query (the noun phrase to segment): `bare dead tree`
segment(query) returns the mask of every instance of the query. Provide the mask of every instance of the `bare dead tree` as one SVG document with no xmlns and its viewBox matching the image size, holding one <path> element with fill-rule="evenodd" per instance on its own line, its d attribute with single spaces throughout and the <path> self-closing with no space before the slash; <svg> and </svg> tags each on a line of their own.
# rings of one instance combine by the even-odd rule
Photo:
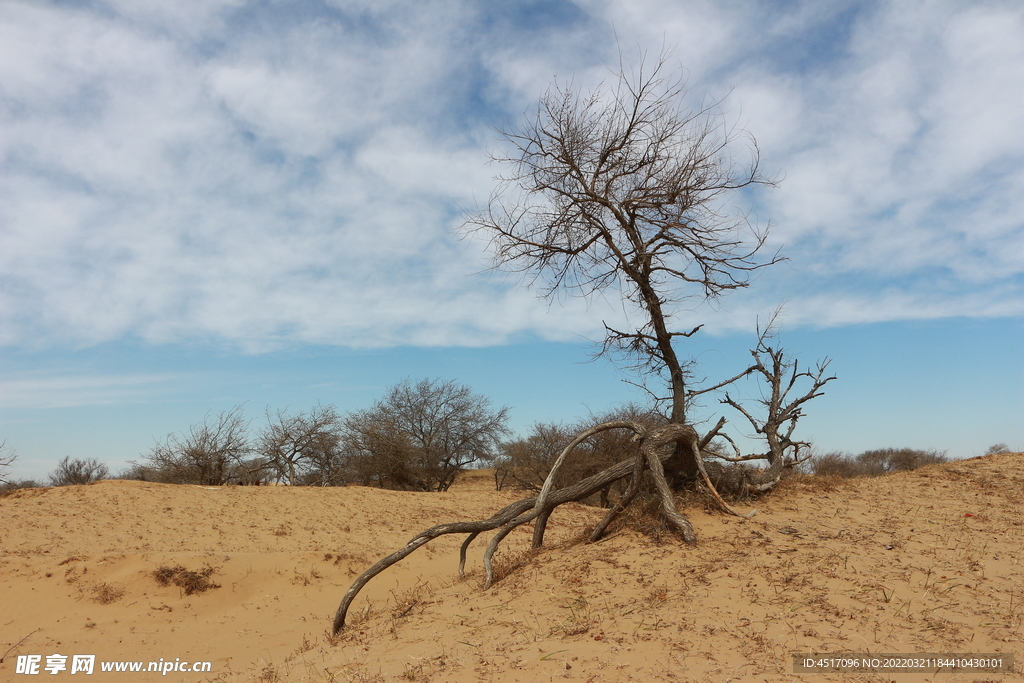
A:
<svg viewBox="0 0 1024 683">
<path fill-rule="evenodd" d="M 767 386 L 767 391 L 758 402 L 763 408 L 761 417 L 755 416 L 740 402 L 726 392 L 721 402 L 739 411 L 758 434 L 764 438 L 768 447 L 767 453 L 740 457 L 738 448 L 727 435 L 723 435 L 732 445 L 737 457 L 717 456 L 722 460 L 737 462 L 761 459 L 769 462 L 766 470 L 756 471 L 743 467 L 723 467 L 716 463 L 708 463 L 708 469 L 713 472 L 712 479 L 720 489 L 742 494 L 760 493 L 774 487 L 778 482 L 785 468 L 801 463 L 800 449 L 810 449 L 810 443 L 795 440 L 793 436 L 799 419 L 804 416 L 803 408 L 807 402 L 822 395 L 824 386 L 837 377 L 825 375 L 831 359 L 820 360 L 814 370 L 800 370 L 798 360 L 787 360 L 783 348 L 774 348 L 767 343 L 771 335 L 769 330 L 760 335 L 757 347 L 751 351 L 754 361 L 753 369 Z M 802 378 L 811 383 L 803 394 L 795 397 L 791 394 Z"/>
<path fill-rule="evenodd" d="M 665 521 L 689 544 L 697 540 L 691 524 L 676 508 L 664 468 L 670 462 L 673 474 L 700 481 L 722 510 L 738 515 L 717 493 L 701 453 L 725 425 L 724 417 L 702 438 L 688 422 L 691 398 L 718 390 L 758 370 L 756 364 L 711 388 L 692 388 L 687 365 L 681 361 L 674 344 L 699 332 L 701 325 L 682 330 L 672 323 L 679 311 L 748 286 L 753 272 L 782 260 L 779 255 L 761 256 L 769 231 L 732 207 L 743 193 L 775 184 L 760 172 L 758 147 L 751 136 L 729 125 L 717 102 L 704 102 L 694 110 L 683 109 L 684 84 L 668 75 L 664 56 L 651 67 L 643 63 L 635 74 L 620 68 L 611 87 L 586 95 L 570 86 L 555 85 L 542 96 L 536 114 L 522 126 L 501 132 L 511 151 L 491 158 L 509 169 L 486 207 L 466 219 L 464 234 L 482 236 L 490 242 L 495 268 L 519 273 L 549 299 L 564 293 L 589 298 L 614 290 L 637 315 L 638 325 L 620 330 L 605 324 L 606 333 L 600 353 L 625 357 L 643 377 L 659 377 L 668 389 L 653 396 L 671 404 L 667 424 L 647 425 L 631 420 L 609 420 L 578 433 L 556 458 L 538 495 L 513 503 L 486 520 L 438 525 L 422 532 L 360 576 L 345 595 L 333 621 L 335 634 L 343 627 L 350 603 L 369 580 L 435 538 L 452 533 L 467 533 L 460 555 L 461 575 L 468 545 L 482 532 L 496 530 L 484 553 L 485 590 L 492 582 L 491 558 L 502 541 L 516 527 L 534 522 L 534 548 L 542 544 L 548 515 L 560 504 L 583 499 L 616 482 L 626 481 L 624 492 L 589 538 L 596 541 L 649 480 L 657 494 Z M 575 483 L 556 486 L 562 466 L 579 445 L 613 430 L 623 430 L 635 446 L 635 455 Z M 743 476 L 755 487 L 775 476 L 771 468 Z M 772 414 L 784 424 L 794 413 Z"/>
<path fill-rule="evenodd" d="M 613 289 L 638 315 L 639 325 L 622 331 L 605 324 L 606 333 L 600 353 L 625 357 L 641 375 L 661 377 L 669 393 L 652 393 L 657 400 L 670 402 L 669 424 L 686 425 L 690 400 L 700 392 L 689 386 L 689 373 L 674 344 L 697 333 L 702 326 L 679 330 L 671 322 L 682 307 L 714 299 L 749 285 L 751 273 L 782 260 L 779 255 L 761 256 L 769 231 L 732 207 L 745 192 L 775 184 L 761 172 L 758 146 L 752 136 L 730 125 L 718 102 L 705 100 L 694 109 L 685 109 L 686 84 L 670 75 L 665 54 L 651 66 L 643 61 L 635 73 L 620 67 L 610 86 L 585 95 L 570 85 L 555 85 L 541 97 L 536 114 L 519 127 L 501 131 L 510 152 L 491 157 L 508 169 L 486 207 L 467 219 L 463 231 L 489 239 L 494 267 L 520 273 L 549 299 L 561 293 L 589 297 Z M 694 480 L 701 476 L 700 456 L 680 441 L 669 467 L 673 479 Z M 718 388 L 752 371 L 747 369 Z"/>
<path fill-rule="evenodd" d="M 336 456 L 342 432 L 342 420 L 333 406 L 317 405 L 309 411 L 292 415 L 280 410 L 273 414 L 267 409 L 268 424 L 258 440 L 257 452 L 271 462 L 278 476 L 286 478 L 290 485 L 298 484 L 298 476 L 305 469 L 330 467 L 332 459 Z"/>
</svg>

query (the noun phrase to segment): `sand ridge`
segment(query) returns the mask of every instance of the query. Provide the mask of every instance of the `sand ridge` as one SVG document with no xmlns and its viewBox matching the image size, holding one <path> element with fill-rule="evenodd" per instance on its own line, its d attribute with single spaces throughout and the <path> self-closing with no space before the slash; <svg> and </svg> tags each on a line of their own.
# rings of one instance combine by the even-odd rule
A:
<svg viewBox="0 0 1024 683">
<path fill-rule="evenodd" d="M 1014 652 L 1020 659 L 1024 608 L 1024 454 L 1007 454 L 945 464 L 875 479 L 831 483 L 794 479 L 766 498 L 749 502 L 759 513 L 748 521 L 696 507 L 686 510 L 701 539 L 694 547 L 667 536 L 658 541 L 626 528 L 595 545 L 578 544 L 579 532 L 604 512 L 578 504 L 561 507 L 552 517 L 545 550 L 529 553 L 530 528 L 513 532 L 496 559 L 506 577 L 484 593 L 478 563 L 485 540 L 474 542 L 466 581 L 455 578 L 461 536 L 438 539 L 372 581 L 350 611 L 349 627 L 335 640 L 327 632 L 336 605 L 358 573 L 423 529 L 438 523 L 485 518 L 523 493 L 495 490 L 487 472 L 471 472 L 447 493 L 407 493 L 366 488 L 206 487 L 111 481 L 84 486 L 19 491 L 0 499 L 0 654 L 27 636 L 0 664 L 0 680 L 32 680 L 13 673 L 17 654 L 96 654 L 98 660 L 210 660 L 211 673 L 95 673 L 89 680 L 246 681 L 531 681 L 792 680 L 790 652 Z M 950 675 L 904 674 L 814 674 L 813 680 L 1022 680 L 1019 674 Z M 159 586 L 153 571 L 176 567 L 198 572 L 208 567 L 218 588 L 188 595 L 179 585 Z"/>
</svg>

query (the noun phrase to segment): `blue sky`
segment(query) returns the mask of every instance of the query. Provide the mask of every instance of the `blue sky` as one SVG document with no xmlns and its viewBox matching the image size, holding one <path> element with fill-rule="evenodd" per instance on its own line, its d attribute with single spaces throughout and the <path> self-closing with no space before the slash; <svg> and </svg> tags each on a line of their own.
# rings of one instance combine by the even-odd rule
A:
<svg viewBox="0 0 1024 683">
<path fill-rule="evenodd" d="M 555 78 L 589 89 L 609 78 L 609 66 L 670 47 L 696 103 L 706 96 L 721 99 L 728 119 L 757 138 L 764 170 L 781 177 L 780 189 L 751 198 L 756 217 L 773 223 L 770 244 L 790 258 L 717 306 L 677 311 L 679 327 L 707 326 L 679 348 L 711 382 L 745 367 L 756 324 L 783 303 L 782 344 L 808 364 L 828 355 L 838 378 L 810 408 L 801 432 L 825 451 L 908 446 L 975 456 L 997 441 L 1024 449 L 1024 44 L 1024 11 L 1018 2 L 673 2 L 654 0 L 555 2 L 248 2 L 237 0 L 10 2 L 0 6 L 0 434 L 19 455 L 15 477 L 43 477 L 63 456 L 100 458 L 116 469 L 205 415 L 243 402 L 256 428 L 266 407 L 304 410 L 320 401 L 347 411 L 366 407 L 403 377 L 457 379 L 511 410 L 513 428 L 523 431 L 534 421 L 573 420 L 644 396 L 622 381 L 633 376 L 604 361 L 586 363 L 605 321 L 622 318 L 617 299 L 542 301 L 512 278 L 488 272 L 485 244 L 455 237 L 465 209 L 487 200 L 500 170 L 486 161 L 500 143 L 493 129 L 520 121 Z M 715 420 L 721 407 L 710 400 L 699 417 Z"/>
</svg>

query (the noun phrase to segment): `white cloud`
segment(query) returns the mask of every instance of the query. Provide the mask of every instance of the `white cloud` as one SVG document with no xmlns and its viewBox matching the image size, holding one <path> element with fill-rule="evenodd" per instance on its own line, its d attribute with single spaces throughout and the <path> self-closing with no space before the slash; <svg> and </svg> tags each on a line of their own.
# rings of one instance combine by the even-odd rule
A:
<svg viewBox="0 0 1024 683">
<path fill-rule="evenodd" d="M 790 239 L 816 232 L 831 243 L 844 246 L 844 258 L 828 266 L 842 270 L 874 271 L 883 277 L 919 268 L 950 268 L 962 274 L 988 272 L 997 278 L 1021 270 L 1022 257 L 1007 244 L 1020 244 L 1024 199 L 1010 188 L 1020 183 L 1024 141 L 1017 131 L 1024 127 L 1024 110 L 998 86 L 1024 80 L 1024 54 L 1020 51 L 1024 28 L 1020 11 L 990 6 L 988 16 L 978 17 L 979 9 L 926 14 L 925 6 L 883 5 L 878 14 L 863 18 L 851 42 L 851 58 L 833 82 L 806 93 L 802 131 L 788 155 L 785 146 L 769 150 L 783 156 L 787 179 L 774 202 L 783 235 Z"/>
<path fill-rule="evenodd" d="M 622 319 L 614 304 L 571 301 L 550 308 L 497 277 L 474 276 L 485 260 L 479 242 L 457 242 L 458 209 L 486 199 L 498 169 L 485 165 L 494 124 L 517 123 L 555 75 L 587 88 L 606 78 L 620 51 L 630 65 L 640 44 L 655 54 L 665 42 L 689 71 L 695 95 L 725 96 L 729 116 L 749 128 L 761 144 L 767 171 L 784 170 L 784 183 L 757 210 L 777 223 L 774 240 L 784 242 L 793 267 L 760 282 L 719 316 L 718 327 L 747 326 L 752 316 L 787 298 L 802 324 L 841 324 L 895 316 L 1012 315 L 1021 310 L 1024 120 L 1015 86 L 1024 81 L 1024 19 L 1013 3 L 902 5 L 799 5 L 790 11 L 744 3 L 592 2 L 572 18 L 533 29 L 472 3 L 403 4 L 401 11 L 370 3 L 248 5 L 239 3 L 106 3 L 97 10 L 14 2 L 0 14 L 0 179 L 5 193 L 0 199 L 0 344 L 82 345 L 131 336 L 159 343 L 205 337 L 256 350 L 296 341 L 362 346 L 402 344 L 490 344 L 530 333 L 553 339 L 600 335 L 601 319 Z M 803 299 L 806 290 L 835 294 Z"/>
</svg>

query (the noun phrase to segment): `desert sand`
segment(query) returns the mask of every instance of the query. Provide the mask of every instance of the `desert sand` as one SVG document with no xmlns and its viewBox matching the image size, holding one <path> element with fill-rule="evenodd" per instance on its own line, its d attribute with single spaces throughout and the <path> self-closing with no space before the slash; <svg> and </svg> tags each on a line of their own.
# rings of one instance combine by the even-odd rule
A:
<svg viewBox="0 0 1024 683">
<path fill-rule="evenodd" d="M 466 580 L 456 578 L 460 536 L 440 538 L 374 579 L 356 600 L 340 638 L 329 637 L 331 617 L 356 575 L 425 528 L 440 523 L 484 518 L 525 493 L 495 490 L 488 471 L 469 472 L 447 493 L 406 493 L 366 488 L 206 487 L 109 480 L 86 486 L 16 491 L 0 500 L 0 680 L 197 681 L 648 681 L 1024 681 L 1021 673 L 865 674 L 794 674 L 790 653 L 1014 653 L 1024 669 L 1024 454 L 1004 454 L 933 466 L 875 479 L 833 480 L 793 477 L 765 498 L 736 503 L 741 510 L 758 510 L 752 519 L 724 516 L 692 497 L 685 510 L 701 537 L 696 546 L 622 527 L 597 544 L 578 543 L 580 533 L 604 512 L 577 503 L 559 508 L 551 519 L 545 549 L 529 554 L 530 528 L 512 534 L 497 557 L 504 578 L 486 592 L 481 590 L 483 537 L 473 544 Z M 210 661 L 210 672 L 102 673 L 101 661 Z M 66 655 L 68 670 L 31 676 L 16 674 L 18 655 Z M 72 654 L 96 655 L 94 674 L 70 674 Z M 159 585 L 156 573 L 172 578 L 190 570 L 192 583 Z M 204 577 L 219 587 L 188 594 Z"/>
</svg>

